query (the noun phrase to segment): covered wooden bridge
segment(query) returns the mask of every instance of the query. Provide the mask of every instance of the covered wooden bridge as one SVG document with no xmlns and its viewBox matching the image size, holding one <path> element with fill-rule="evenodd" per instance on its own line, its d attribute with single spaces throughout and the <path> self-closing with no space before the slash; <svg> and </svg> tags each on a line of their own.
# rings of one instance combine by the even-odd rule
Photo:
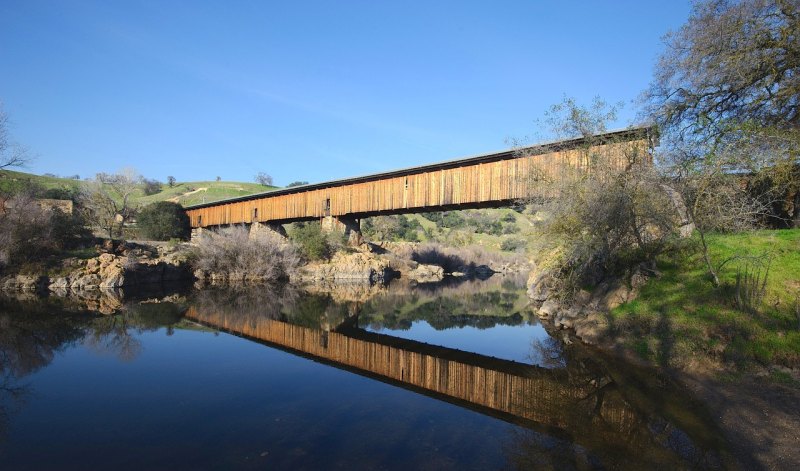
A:
<svg viewBox="0 0 800 471">
<path fill-rule="evenodd" d="M 186 207 L 194 233 L 203 228 L 240 224 L 263 226 L 282 232 L 281 224 L 298 221 L 321 220 L 325 229 L 336 229 L 347 233 L 360 234 L 360 218 L 370 216 L 473 208 L 500 207 L 524 198 L 543 196 L 542 178 L 554 181 L 576 173 L 564 170 L 588 171 L 592 155 L 611 160 L 610 164 L 621 169 L 627 165 L 632 152 L 646 156 L 652 146 L 653 130 L 648 127 L 638 127 L 597 135 L 589 139 L 583 138 L 552 142 L 516 150 L 510 150 L 370 175 L 288 188 Z"/>
</svg>

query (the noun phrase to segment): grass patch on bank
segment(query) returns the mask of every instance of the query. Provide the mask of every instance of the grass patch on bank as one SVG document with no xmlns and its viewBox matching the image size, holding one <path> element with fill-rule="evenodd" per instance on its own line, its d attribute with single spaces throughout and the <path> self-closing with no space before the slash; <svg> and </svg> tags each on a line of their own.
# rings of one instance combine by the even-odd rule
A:
<svg viewBox="0 0 800 471">
<path fill-rule="evenodd" d="M 718 262 L 737 254 L 759 255 L 767 253 L 773 257 L 766 285 L 766 295 L 753 313 L 745 312 L 737 307 L 735 289 L 737 269 L 743 262 L 732 261 L 720 271 L 722 286 L 715 288 L 710 280 L 698 250 L 687 251 L 659 261 L 660 277 L 649 281 L 641 290 L 638 298 L 613 310 L 610 317 L 612 333 L 623 340 L 629 348 L 645 358 L 665 366 L 687 365 L 693 359 L 707 359 L 735 364 L 739 369 L 755 364 L 797 367 L 800 363 L 800 229 L 757 231 L 748 233 L 711 235 L 708 239 L 712 260 Z"/>
</svg>

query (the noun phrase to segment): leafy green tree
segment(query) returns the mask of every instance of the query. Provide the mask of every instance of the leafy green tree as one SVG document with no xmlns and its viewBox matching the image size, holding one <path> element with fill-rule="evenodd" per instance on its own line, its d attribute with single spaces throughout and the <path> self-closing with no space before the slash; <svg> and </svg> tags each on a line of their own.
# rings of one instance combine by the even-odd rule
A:
<svg viewBox="0 0 800 471">
<path fill-rule="evenodd" d="M 153 240 L 168 240 L 173 238 L 184 239 L 188 239 L 190 232 L 190 224 L 189 219 L 182 207 L 176 203 L 165 201 L 154 203 L 144 207 L 139 213 L 137 220 L 137 224 L 141 231 L 144 237 Z"/>
</svg>

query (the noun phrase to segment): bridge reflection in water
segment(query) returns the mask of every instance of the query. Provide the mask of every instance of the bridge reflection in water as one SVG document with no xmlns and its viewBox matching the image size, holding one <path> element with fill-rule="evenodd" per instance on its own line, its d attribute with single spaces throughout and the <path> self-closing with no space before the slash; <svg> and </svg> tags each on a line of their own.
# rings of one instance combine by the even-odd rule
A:
<svg viewBox="0 0 800 471">
<path fill-rule="evenodd" d="M 565 438 L 602 456 L 601 461 L 627 464 L 653 462 L 703 468 L 716 468 L 717 452 L 721 445 L 715 432 L 695 419 L 674 423 L 641 410 L 647 399 L 629 401 L 620 391 L 612 378 L 594 366 L 589 357 L 570 362 L 566 368 L 548 368 L 516 362 L 366 331 L 353 326 L 352 318 L 332 330 L 310 328 L 263 316 L 233 313 L 226 309 L 212 310 L 196 305 L 187 310 L 186 318 L 204 325 L 288 351 L 312 359 L 456 404 L 548 435 Z"/>
</svg>

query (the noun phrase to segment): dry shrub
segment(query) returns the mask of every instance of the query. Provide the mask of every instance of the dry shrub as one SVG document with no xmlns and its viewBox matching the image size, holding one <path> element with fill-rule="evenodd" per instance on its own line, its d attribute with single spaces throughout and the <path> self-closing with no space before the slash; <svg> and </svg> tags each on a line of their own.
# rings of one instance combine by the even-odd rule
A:
<svg viewBox="0 0 800 471">
<path fill-rule="evenodd" d="M 272 281 L 286 279 L 295 271 L 299 264 L 300 257 L 293 245 L 281 237 L 267 232 L 257 233 L 253 238 L 245 227 L 238 226 L 222 228 L 219 232 L 205 234 L 201 237 L 194 251 L 194 268 L 211 273 L 219 273 L 227 275 L 229 279 Z"/>
<path fill-rule="evenodd" d="M 76 247 L 88 239 L 89 235 L 78 216 L 66 214 L 59 210 L 42 207 L 31 194 L 21 193 L 5 201 L 0 201 L 0 252 L 0 269 L 18 267 L 38 262 L 63 250 Z"/>
</svg>

